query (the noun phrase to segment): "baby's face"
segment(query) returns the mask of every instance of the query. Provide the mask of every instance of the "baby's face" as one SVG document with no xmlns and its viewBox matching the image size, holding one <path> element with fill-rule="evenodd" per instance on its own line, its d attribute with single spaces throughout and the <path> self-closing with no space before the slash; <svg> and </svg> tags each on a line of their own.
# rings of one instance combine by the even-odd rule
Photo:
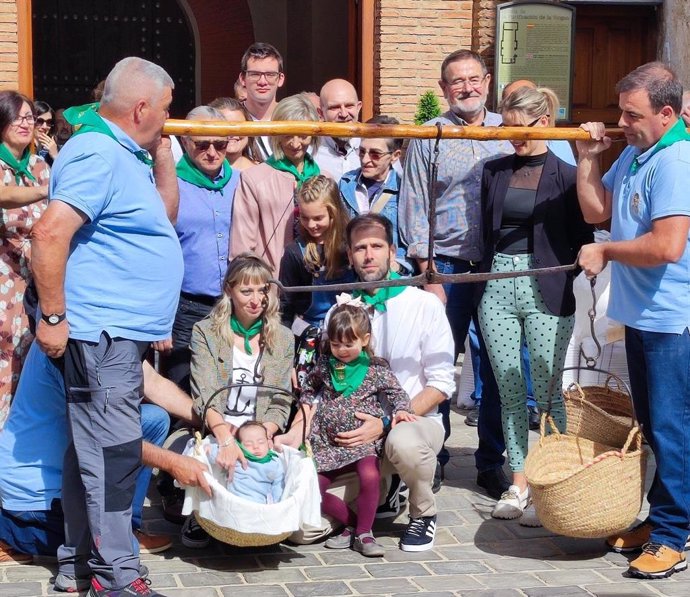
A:
<svg viewBox="0 0 690 597">
<path fill-rule="evenodd" d="M 267 455 L 270 449 L 267 436 L 265 429 L 257 426 L 252 426 L 242 430 L 240 434 L 240 440 L 245 449 L 252 454 L 258 457 L 262 457 Z"/>
</svg>

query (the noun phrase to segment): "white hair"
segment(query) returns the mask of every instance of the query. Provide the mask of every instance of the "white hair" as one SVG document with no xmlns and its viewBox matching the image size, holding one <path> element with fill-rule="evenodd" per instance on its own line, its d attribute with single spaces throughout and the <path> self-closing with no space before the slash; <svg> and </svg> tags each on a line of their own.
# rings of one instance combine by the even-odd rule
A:
<svg viewBox="0 0 690 597">
<path fill-rule="evenodd" d="M 174 83 L 171 77 L 161 66 L 141 58 L 132 56 L 120 60 L 109 73 L 105 81 L 101 104 L 115 111 L 125 111 L 132 107 L 138 100 L 143 99 L 153 102 L 159 98 L 165 88 L 174 89 Z"/>
<path fill-rule="evenodd" d="M 201 105 L 192 109 L 186 116 L 186 120 L 226 120 L 225 116 L 217 109 L 207 105 Z M 183 139 L 190 140 L 193 138 L 189 136 L 184 136 Z M 212 137 L 215 135 L 208 135 Z M 218 137 L 225 138 L 220 136 Z"/>
</svg>

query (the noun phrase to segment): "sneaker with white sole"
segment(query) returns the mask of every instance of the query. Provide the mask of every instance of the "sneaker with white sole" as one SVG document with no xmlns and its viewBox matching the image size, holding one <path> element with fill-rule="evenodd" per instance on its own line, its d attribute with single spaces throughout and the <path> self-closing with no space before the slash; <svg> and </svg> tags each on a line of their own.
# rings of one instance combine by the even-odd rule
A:
<svg viewBox="0 0 690 597">
<path fill-rule="evenodd" d="M 536 512 L 534 505 L 530 504 L 524 511 L 518 522 L 521 526 L 533 528 L 538 528 L 543 526 Z"/>
<path fill-rule="evenodd" d="M 411 518 L 409 523 L 400 541 L 399 546 L 401 550 L 411 552 L 425 551 L 433 548 L 436 528 L 436 515 L 427 517 Z"/>
<path fill-rule="evenodd" d="M 519 487 L 515 485 L 511 485 L 508 490 L 503 493 L 500 499 L 496 504 L 491 514 L 493 518 L 504 519 L 513 519 L 520 518 L 530 502 L 529 491 L 529 487 L 521 492 Z"/>
<path fill-rule="evenodd" d="M 54 580 L 54 590 L 62 592 L 75 593 L 85 591 L 91 586 L 91 576 L 83 577 L 58 573 Z M 149 570 L 144 564 L 140 564 L 139 570 L 141 579 L 146 580 L 149 574 Z"/>
<path fill-rule="evenodd" d="M 391 486 L 387 495 L 383 503 L 377 509 L 375 517 L 377 519 L 395 518 L 402 511 L 407 500 L 407 495 L 409 494 L 409 490 L 406 485 L 402 481 L 398 475 L 393 475 L 391 479 Z"/>
</svg>

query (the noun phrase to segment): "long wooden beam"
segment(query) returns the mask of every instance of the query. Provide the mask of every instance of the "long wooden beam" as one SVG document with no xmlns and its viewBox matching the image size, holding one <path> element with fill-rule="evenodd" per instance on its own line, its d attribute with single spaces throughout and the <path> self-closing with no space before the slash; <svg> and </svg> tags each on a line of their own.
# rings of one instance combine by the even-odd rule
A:
<svg viewBox="0 0 690 597">
<path fill-rule="evenodd" d="M 398 125 L 376 125 L 357 123 L 339 123 L 300 121 L 241 122 L 176 120 L 172 119 L 166 122 L 163 133 L 180 136 L 271 136 L 298 135 L 373 138 L 408 138 L 435 139 L 439 132 L 435 126 Z M 590 140 L 589 133 L 579 128 L 515 127 L 480 127 L 443 125 L 440 138 L 447 139 L 497 140 L 552 140 L 556 139 L 575 140 Z M 618 128 L 607 129 L 607 135 L 614 140 L 619 141 L 625 140 L 622 130 Z"/>
</svg>

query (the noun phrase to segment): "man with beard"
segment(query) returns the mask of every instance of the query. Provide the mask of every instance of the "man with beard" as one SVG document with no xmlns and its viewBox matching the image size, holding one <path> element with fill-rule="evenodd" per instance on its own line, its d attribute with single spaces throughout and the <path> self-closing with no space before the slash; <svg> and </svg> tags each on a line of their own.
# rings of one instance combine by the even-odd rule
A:
<svg viewBox="0 0 690 597">
<path fill-rule="evenodd" d="M 482 253 L 481 224 L 481 181 L 484 162 L 513 151 L 508 141 L 478 141 L 466 139 L 451 139 L 440 141 L 439 148 L 437 181 L 434 187 L 436 194 L 436 214 L 434 247 L 428 247 L 429 167 L 434 155 L 435 139 L 414 139 L 409 146 L 399 200 L 399 224 L 402 241 L 406 244 L 408 257 L 417 261 L 421 270 L 425 272 L 430 249 L 434 257 L 433 267 L 440 273 L 453 274 L 474 272 Z M 502 117 L 485 109 L 491 78 L 481 55 L 468 50 L 457 50 L 446 57 L 442 65 L 439 83 L 450 109 L 442 115 L 429 121 L 426 125 L 498 126 Z M 479 446 L 475 456 L 478 473 L 477 482 L 496 500 L 510 486 L 502 470 L 504 445 L 498 393 L 488 360 L 485 355 L 480 370 L 483 386 L 478 425 Z M 427 284 L 424 288 L 438 296 L 445 305 L 455 344 L 455 358 L 463 350 L 470 322 L 475 317 L 473 284 Z M 450 435 L 449 406 L 446 402 L 444 417 L 446 438 Z M 440 474 L 449 458 L 445 447 L 439 457 Z"/>
</svg>

